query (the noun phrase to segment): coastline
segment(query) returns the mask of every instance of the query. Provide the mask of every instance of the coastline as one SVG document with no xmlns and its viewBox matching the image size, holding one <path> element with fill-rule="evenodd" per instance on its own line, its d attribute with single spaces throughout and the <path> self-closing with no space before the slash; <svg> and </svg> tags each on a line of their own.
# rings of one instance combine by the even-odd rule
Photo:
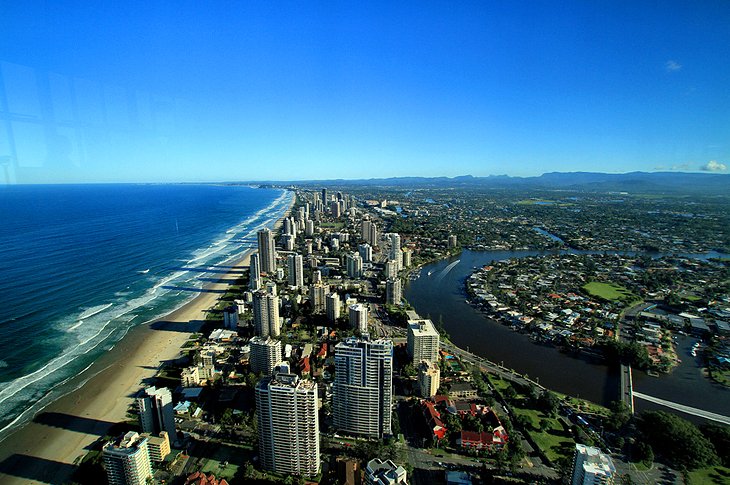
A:
<svg viewBox="0 0 730 485">
<path fill-rule="evenodd" d="M 231 281 L 240 276 L 242 268 L 246 268 L 255 249 L 250 248 L 215 282 L 203 288 L 199 295 L 167 315 L 131 329 L 115 346 L 67 384 L 73 390 L 50 403 L 36 414 L 31 420 L 12 431 L 0 441 L 0 482 L 4 484 L 59 484 L 67 482 L 76 468 L 74 464 L 89 451 L 89 447 L 107 432 L 112 425 L 124 420 L 137 392 L 144 387 L 144 381 L 154 376 L 165 361 L 177 359 L 184 343 L 204 323 L 206 311 L 217 303 L 219 291 L 229 286 Z M 272 227 L 275 232 L 283 223 L 283 219 L 290 214 L 295 201 L 293 196 L 290 205 Z"/>
</svg>

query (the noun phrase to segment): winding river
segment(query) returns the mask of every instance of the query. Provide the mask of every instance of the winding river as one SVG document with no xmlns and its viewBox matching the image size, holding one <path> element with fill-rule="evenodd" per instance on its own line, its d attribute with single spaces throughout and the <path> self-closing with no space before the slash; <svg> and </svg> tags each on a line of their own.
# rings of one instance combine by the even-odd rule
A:
<svg viewBox="0 0 730 485">
<path fill-rule="evenodd" d="M 537 255 L 555 254 L 559 251 L 476 251 L 464 250 L 459 255 L 424 266 L 418 279 L 407 281 L 404 296 L 420 315 L 429 317 L 435 322 L 441 321 L 455 344 L 490 360 L 527 375 L 541 384 L 556 391 L 604 404 L 618 399 L 619 383 L 618 369 L 611 368 L 600 360 L 563 354 L 554 347 L 535 343 L 528 337 L 490 319 L 467 303 L 464 285 L 465 280 L 475 269 L 494 261 Z M 668 376 L 650 377 L 641 372 L 634 372 L 634 386 L 636 390 L 656 397 L 730 416 L 730 390 L 714 383 L 702 376 L 698 360 L 689 356 L 689 349 L 696 339 L 679 336 L 678 349 L 682 363 Z M 656 405 L 636 399 L 636 409 L 661 409 Z M 700 258 L 719 257 L 723 254 L 712 253 L 707 255 L 691 255 Z"/>
</svg>

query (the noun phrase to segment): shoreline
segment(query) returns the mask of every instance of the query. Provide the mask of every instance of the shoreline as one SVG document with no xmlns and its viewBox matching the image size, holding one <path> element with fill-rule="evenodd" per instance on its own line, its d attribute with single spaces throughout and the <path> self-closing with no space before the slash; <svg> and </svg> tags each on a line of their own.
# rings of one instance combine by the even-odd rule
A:
<svg viewBox="0 0 730 485">
<path fill-rule="evenodd" d="M 219 290 L 230 287 L 230 281 L 240 277 L 242 269 L 248 268 L 250 257 L 257 249 L 250 248 L 216 281 L 206 286 L 191 300 L 164 316 L 131 328 L 112 348 L 66 384 L 71 390 L 59 397 L 37 412 L 31 420 L 10 431 L 0 442 L 0 481 L 4 484 L 54 484 L 67 482 L 76 468 L 74 463 L 84 456 L 98 439 L 104 436 L 111 426 L 127 419 L 127 411 L 134 402 L 134 396 L 145 386 L 144 381 L 153 377 L 165 361 L 176 360 L 180 355 L 182 346 L 204 321 L 206 312 L 218 302 Z M 292 197 L 290 205 L 273 224 L 273 231 L 277 231 L 291 211 L 297 197 Z"/>
</svg>

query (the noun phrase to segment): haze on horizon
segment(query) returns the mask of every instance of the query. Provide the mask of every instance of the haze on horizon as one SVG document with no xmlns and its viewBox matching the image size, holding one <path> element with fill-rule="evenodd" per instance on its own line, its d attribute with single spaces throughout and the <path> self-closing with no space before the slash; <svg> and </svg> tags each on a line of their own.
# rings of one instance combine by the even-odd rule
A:
<svg viewBox="0 0 730 485">
<path fill-rule="evenodd" d="M 703 171 L 725 173 L 730 162 L 730 29 L 730 5 L 726 2 L 523 2 L 373 2 L 363 5 L 304 2 L 275 2 L 254 5 L 192 1 L 94 5 L 33 0 L 0 4 L 0 183 L 129 182 L 344 179 L 402 176 L 514 175 L 529 176 L 555 171 Z"/>
</svg>

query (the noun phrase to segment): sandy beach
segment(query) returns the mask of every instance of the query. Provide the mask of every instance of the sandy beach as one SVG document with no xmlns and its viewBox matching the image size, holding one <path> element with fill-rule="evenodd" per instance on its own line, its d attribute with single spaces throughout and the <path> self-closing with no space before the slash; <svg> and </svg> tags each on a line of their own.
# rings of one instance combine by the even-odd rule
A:
<svg viewBox="0 0 730 485">
<path fill-rule="evenodd" d="M 194 299 L 170 314 L 151 323 L 133 328 L 113 349 L 98 360 L 86 371 L 74 379 L 77 384 L 86 381 L 80 388 L 60 398 L 35 415 L 31 421 L 9 435 L 0 444 L 0 481 L 3 485 L 14 484 L 63 484 L 75 470 L 74 462 L 87 453 L 88 447 L 106 433 L 110 426 L 124 420 L 134 397 L 144 385 L 144 381 L 154 376 L 162 362 L 175 359 L 180 355 L 180 348 L 199 327 L 205 318 L 205 312 L 216 304 L 220 291 L 241 275 L 241 269 L 248 267 L 251 250 L 244 258 L 232 265 L 229 272 L 221 276 L 220 281 L 208 286 Z M 279 220 L 275 227 L 281 226 Z"/>
</svg>

